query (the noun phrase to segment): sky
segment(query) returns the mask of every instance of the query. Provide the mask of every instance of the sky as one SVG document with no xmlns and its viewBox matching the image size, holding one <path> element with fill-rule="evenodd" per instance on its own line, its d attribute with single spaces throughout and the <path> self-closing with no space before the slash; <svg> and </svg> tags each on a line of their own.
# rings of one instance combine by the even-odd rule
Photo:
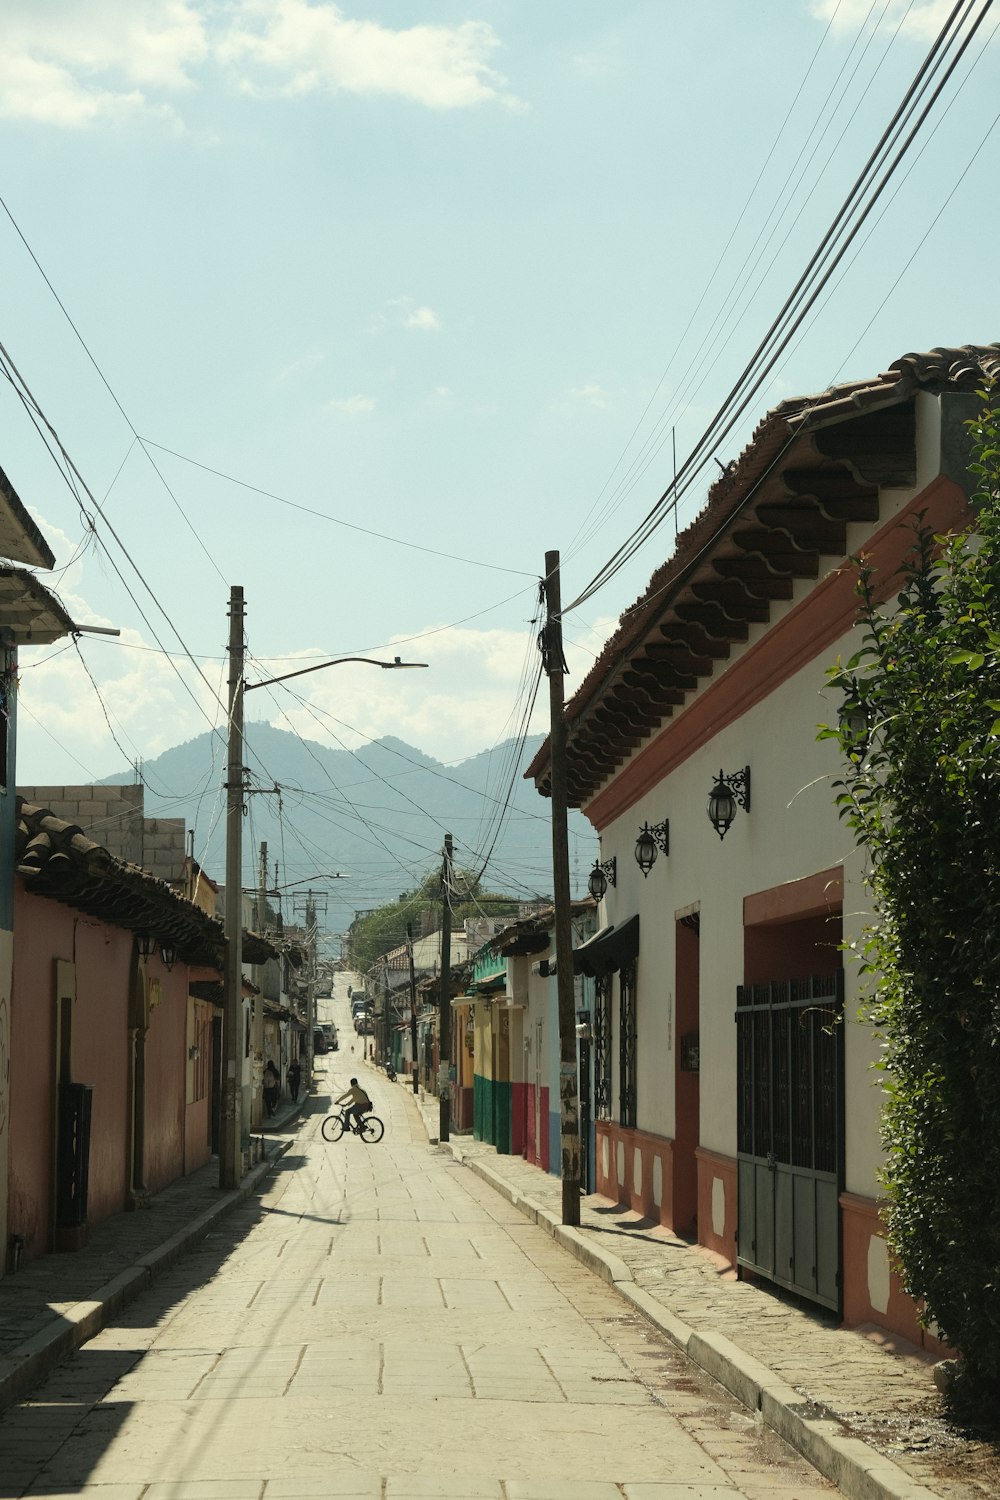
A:
<svg viewBox="0 0 1000 1500">
<path fill-rule="evenodd" d="M 452 765 L 519 732 L 537 665 L 538 583 L 547 550 L 561 552 L 563 601 L 575 600 L 662 494 L 748 360 L 826 230 L 952 6 L 934 0 L 434 0 L 6 0 L 0 12 L 1 466 L 57 554 L 46 581 L 77 623 L 121 630 L 22 652 L 17 774 L 20 784 L 82 783 L 109 775 L 223 723 L 229 587 L 244 588 L 250 681 L 345 655 L 428 662 L 428 671 L 397 673 L 344 665 L 247 697 L 247 713 L 327 744 L 353 746 L 389 733 Z M 866 231 L 702 477 L 631 562 L 565 620 L 568 695 L 704 498 L 710 481 L 778 400 L 877 373 L 907 351 L 997 339 L 997 20 L 991 12 Z M 529 725 L 545 729 L 549 703 L 542 686 Z"/>
</svg>

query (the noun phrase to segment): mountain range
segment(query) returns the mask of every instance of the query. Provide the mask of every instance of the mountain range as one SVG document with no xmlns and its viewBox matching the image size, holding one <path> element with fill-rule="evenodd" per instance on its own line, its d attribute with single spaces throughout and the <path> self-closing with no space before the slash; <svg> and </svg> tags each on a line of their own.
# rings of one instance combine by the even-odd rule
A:
<svg viewBox="0 0 1000 1500">
<path fill-rule="evenodd" d="M 394 737 L 386 736 L 353 752 L 329 747 L 261 722 L 246 725 L 244 763 L 251 768 L 243 828 L 243 884 L 257 886 L 260 844 L 267 844 L 268 886 L 280 892 L 285 919 L 292 922 L 308 891 L 328 893 L 319 898 L 322 925 L 332 932 L 344 930 L 356 913 L 390 902 L 440 866 L 445 831 L 453 833 L 455 865 L 479 871 L 486 864 L 482 888 L 525 898 L 552 895 L 550 805 L 522 775 L 543 741 L 541 734 L 503 743 L 457 763 L 445 764 Z M 194 833 L 194 854 L 208 874 L 222 884 L 225 864 L 225 747 L 219 736 L 207 732 L 142 763 L 146 818 L 183 818 Z M 572 894 L 582 894 L 597 850 L 596 836 L 580 811 L 568 814 Z M 135 779 L 132 771 L 105 778 L 105 784 L 123 784 Z"/>
</svg>

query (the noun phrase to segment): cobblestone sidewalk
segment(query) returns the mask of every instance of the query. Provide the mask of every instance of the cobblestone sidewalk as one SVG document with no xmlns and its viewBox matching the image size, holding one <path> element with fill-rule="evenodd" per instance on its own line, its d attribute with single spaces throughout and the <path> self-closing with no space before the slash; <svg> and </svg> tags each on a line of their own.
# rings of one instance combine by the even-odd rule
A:
<svg viewBox="0 0 1000 1500">
<path fill-rule="evenodd" d="M 752 1406 L 761 1404 L 760 1388 L 776 1381 L 798 1405 L 801 1417 L 855 1463 L 869 1464 L 869 1483 L 859 1489 L 809 1456 L 848 1493 L 937 1495 L 946 1500 L 975 1500 L 1000 1494 L 1000 1454 L 992 1446 L 961 1437 L 942 1419 L 940 1398 L 933 1382 L 933 1361 L 911 1345 L 874 1329 L 850 1330 L 837 1327 L 834 1319 L 722 1270 L 712 1255 L 596 1195 L 581 1199 L 581 1231 L 562 1230 L 561 1180 L 514 1156 L 498 1155 L 494 1148 L 462 1135 L 448 1143 L 456 1156 L 535 1218 L 537 1209 L 553 1233 L 663 1329 L 721 1381 Z M 429 1135 L 437 1139 L 437 1100 L 420 1101 Z M 891 1461 L 900 1477 L 877 1473 L 871 1462 L 878 1454 Z"/>
</svg>

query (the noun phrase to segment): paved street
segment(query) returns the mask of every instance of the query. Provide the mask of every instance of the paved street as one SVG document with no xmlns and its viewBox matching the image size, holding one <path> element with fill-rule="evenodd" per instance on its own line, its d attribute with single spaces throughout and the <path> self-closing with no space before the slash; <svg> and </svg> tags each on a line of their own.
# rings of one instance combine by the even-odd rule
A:
<svg viewBox="0 0 1000 1500">
<path fill-rule="evenodd" d="M 837 1493 L 725 1393 L 691 1368 L 668 1341 L 446 1150 L 428 1146 L 411 1095 L 377 1079 L 371 1086 L 388 1131 L 377 1147 L 350 1138 L 328 1146 L 319 1136 L 320 1111 L 311 1113 L 263 1194 L 245 1204 L 22 1403 L 0 1418 L 0 1495 L 85 1495 L 104 1500 L 287 1500 L 299 1496 L 537 1500 L 737 1500 L 812 1500 Z M 330 1083 L 347 1082 L 350 1053 L 330 1056 Z"/>
</svg>

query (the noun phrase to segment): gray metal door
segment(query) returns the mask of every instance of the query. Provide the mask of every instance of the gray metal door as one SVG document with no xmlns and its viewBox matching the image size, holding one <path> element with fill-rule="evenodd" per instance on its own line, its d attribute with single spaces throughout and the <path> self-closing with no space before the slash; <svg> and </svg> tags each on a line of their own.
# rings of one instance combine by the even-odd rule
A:
<svg viewBox="0 0 1000 1500">
<path fill-rule="evenodd" d="M 843 1179 L 843 972 L 830 975 L 737 988 L 738 1116 L 738 1264 L 837 1312 L 841 1301 L 839 1200 Z"/>
</svg>

